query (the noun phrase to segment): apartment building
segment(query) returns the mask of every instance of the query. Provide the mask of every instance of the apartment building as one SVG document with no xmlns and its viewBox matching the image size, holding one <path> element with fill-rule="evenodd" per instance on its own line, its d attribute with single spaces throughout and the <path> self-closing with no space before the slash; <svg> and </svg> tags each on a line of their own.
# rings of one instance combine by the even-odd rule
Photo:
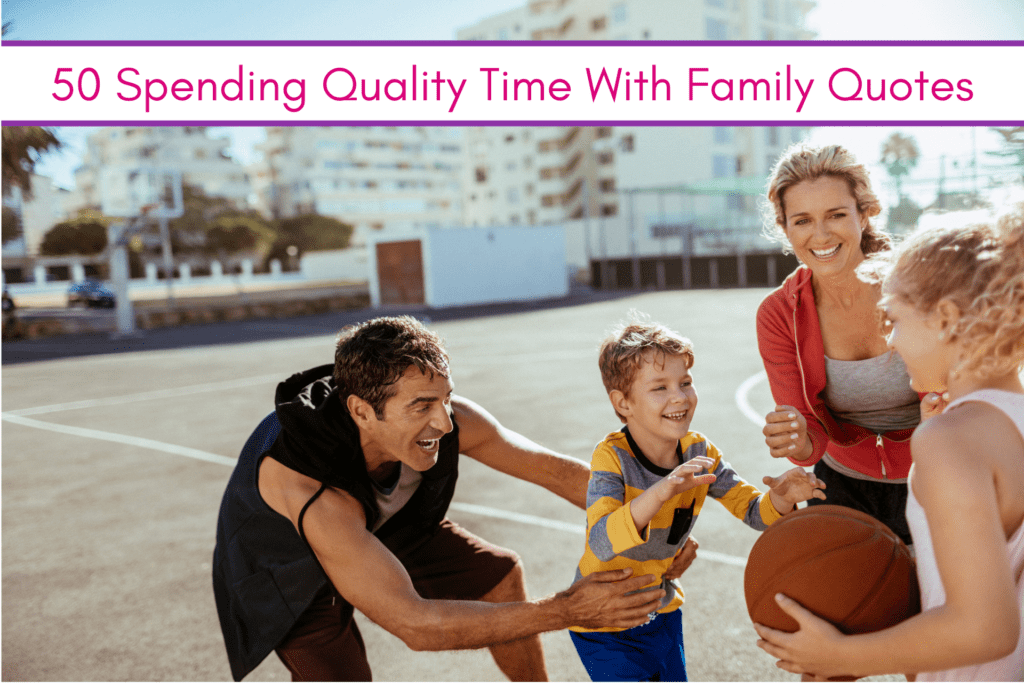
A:
<svg viewBox="0 0 1024 683">
<path fill-rule="evenodd" d="M 666 210 L 666 195 L 652 190 L 719 179 L 720 188 L 728 187 L 729 179 L 765 176 L 783 148 L 805 136 L 806 129 L 734 127 L 551 127 L 535 128 L 476 128 L 467 130 L 466 219 L 469 224 L 540 224 L 585 217 L 618 216 L 627 211 L 711 214 L 727 212 L 753 213 L 754 197 L 722 191 L 694 202 L 679 195 Z M 809 0 L 532 0 L 523 6 L 493 16 L 458 31 L 459 40 L 711 40 L 806 40 L 814 35 L 802 27 L 803 17 L 815 4 Z M 626 200 L 626 191 L 651 190 Z"/>
<path fill-rule="evenodd" d="M 289 217 L 309 212 L 332 216 L 354 225 L 353 244 L 364 244 L 369 231 L 392 231 L 428 227 L 446 227 L 462 224 L 462 185 L 464 142 L 462 129 L 433 127 L 280 127 L 268 128 L 266 141 L 257 146 L 264 159 L 251 168 L 258 205 L 268 216 Z"/>
<path fill-rule="evenodd" d="M 225 197 L 241 208 L 249 204 L 251 189 L 245 169 L 228 154 L 229 137 L 211 137 L 205 127 L 112 127 L 102 129 L 88 137 L 86 150 L 80 167 L 75 170 L 75 185 L 69 205 L 71 210 L 89 207 L 99 208 L 103 201 L 103 177 L 106 170 L 120 167 L 126 169 L 152 167 L 167 168 L 181 172 L 184 183 L 201 187 L 207 195 Z"/>
</svg>

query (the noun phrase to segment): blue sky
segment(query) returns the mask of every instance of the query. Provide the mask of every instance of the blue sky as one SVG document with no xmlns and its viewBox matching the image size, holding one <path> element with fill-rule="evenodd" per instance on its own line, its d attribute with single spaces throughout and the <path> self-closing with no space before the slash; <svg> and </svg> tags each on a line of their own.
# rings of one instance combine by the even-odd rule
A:
<svg viewBox="0 0 1024 683">
<path fill-rule="evenodd" d="M 2 0 L 2 20 L 13 24 L 8 37 L 14 40 L 197 40 L 201 39 L 350 40 L 453 40 L 456 30 L 487 16 L 525 4 L 526 0 L 397 0 L 373 2 L 345 0 L 294 0 L 282 3 L 263 0 L 179 0 L 168 2 L 105 0 L 77 3 L 66 0 Z M 807 24 L 823 40 L 1024 40 L 1024 0 L 820 0 L 808 16 Z M 985 129 L 972 136 L 966 129 L 919 128 L 910 130 L 934 167 L 942 157 L 969 154 L 975 141 L 983 149 L 993 146 L 995 138 Z M 69 186 L 90 128 L 66 128 L 60 132 L 68 147 L 64 154 L 47 156 L 38 171 L 53 177 L 59 185 Z M 894 128 L 819 129 L 814 136 L 849 145 L 865 162 L 877 158 L 879 146 Z M 253 160 L 252 144 L 263 136 L 260 128 L 220 129 L 233 138 L 233 153 L 242 163 Z M 997 68 L 1011 72 L 1011 65 L 993 65 Z"/>
</svg>

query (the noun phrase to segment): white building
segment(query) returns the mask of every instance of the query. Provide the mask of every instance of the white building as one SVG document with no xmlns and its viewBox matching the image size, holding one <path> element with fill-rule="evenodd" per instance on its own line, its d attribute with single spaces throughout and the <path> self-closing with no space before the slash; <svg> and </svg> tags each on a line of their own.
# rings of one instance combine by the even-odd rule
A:
<svg viewBox="0 0 1024 683">
<path fill-rule="evenodd" d="M 264 160 L 253 168 L 260 208 L 271 217 L 289 217 L 308 212 L 334 217 L 356 227 L 352 243 L 363 244 L 370 231 L 461 225 L 463 221 L 462 205 L 463 139 L 462 129 L 434 127 L 283 127 L 267 128 L 267 140 L 256 148 L 263 153 Z"/>
<path fill-rule="evenodd" d="M 479 225 L 547 223 L 584 217 L 616 216 L 625 212 L 687 214 L 753 213 L 753 197 L 720 195 L 695 203 L 666 195 L 646 203 L 638 195 L 628 208 L 622 191 L 695 183 L 708 180 L 765 176 L 783 148 L 805 136 L 805 129 L 774 128 L 682 127 L 552 128 L 477 128 L 467 131 L 466 223 Z M 802 27 L 804 14 L 815 5 L 811 0 L 532 0 L 523 6 L 482 20 L 457 32 L 459 40 L 803 40 L 814 36 Z"/>
<path fill-rule="evenodd" d="M 67 219 L 69 215 L 65 208 L 69 192 L 53 185 L 52 178 L 31 174 L 32 199 L 25 199 L 20 187 L 12 186 L 9 196 L 3 198 L 3 205 L 9 207 L 21 218 L 21 238 L 8 242 L 3 248 L 3 256 L 34 256 L 39 254 L 40 245 L 46 233 L 57 224 Z"/>
<path fill-rule="evenodd" d="M 101 180 L 105 168 L 119 167 L 130 168 L 158 167 L 181 171 L 183 183 L 200 187 L 209 196 L 227 197 L 239 208 L 248 206 L 251 189 L 244 168 L 227 154 L 230 143 L 229 137 L 210 138 L 205 127 L 112 127 L 103 129 L 89 136 L 82 164 L 75 172 L 75 184 L 71 204 L 72 209 L 101 206 L 103 190 Z"/>
</svg>

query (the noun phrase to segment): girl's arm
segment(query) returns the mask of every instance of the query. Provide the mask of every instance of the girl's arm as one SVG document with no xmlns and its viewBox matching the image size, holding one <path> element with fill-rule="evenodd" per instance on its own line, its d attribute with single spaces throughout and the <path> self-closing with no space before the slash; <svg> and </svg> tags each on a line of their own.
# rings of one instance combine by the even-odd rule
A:
<svg viewBox="0 0 1024 683">
<path fill-rule="evenodd" d="M 999 659 L 1014 650 L 1019 634 L 1020 614 L 1015 597 L 1014 582 L 1005 547 L 1006 539 L 996 498 L 994 461 L 985 454 L 1016 441 L 986 418 L 985 406 L 969 403 L 950 413 L 928 421 L 915 431 L 911 445 L 915 464 L 912 481 L 913 491 L 926 512 L 940 574 L 946 593 L 946 604 L 924 612 L 887 630 L 856 636 L 843 636 L 837 629 L 786 598 L 779 605 L 801 624 L 798 632 L 790 634 L 757 625 L 761 648 L 779 659 L 777 666 L 793 673 L 811 673 L 824 676 L 851 674 L 857 676 L 943 670 Z"/>
</svg>

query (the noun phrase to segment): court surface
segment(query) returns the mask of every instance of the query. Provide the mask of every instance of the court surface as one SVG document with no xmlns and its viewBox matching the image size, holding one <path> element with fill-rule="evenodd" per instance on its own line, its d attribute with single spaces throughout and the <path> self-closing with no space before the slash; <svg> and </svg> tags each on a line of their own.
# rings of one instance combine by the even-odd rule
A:
<svg viewBox="0 0 1024 683">
<path fill-rule="evenodd" d="M 333 334 L 9 364 L 2 369 L 2 566 L 3 680 L 230 680 L 211 590 L 210 565 L 219 501 L 239 449 L 255 425 L 272 409 L 275 384 L 292 373 L 333 360 Z M 447 341 L 457 393 L 477 401 L 506 425 L 549 447 L 588 461 L 594 444 L 620 426 L 609 405 L 596 367 L 597 345 L 606 331 L 633 307 L 691 337 L 697 354 L 693 374 L 700 402 L 691 426 L 714 440 L 740 475 L 759 485 L 763 474 L 777 475 L 790 466 L 770 458 L 755 420 L 773 407 L 756 348 L 754 316 L 765 289 L 649 293 L 575 306 L 430 323 Z M 695 530 L 701 556 L 683 577 L 685 646 L 691 680 L 795 680 L 757 647 L 742 595 L 743 561 L 758 535 L 710 501 Z M 544 490 L 493 471 L 465 457 L 450 517 L 488 540 L 518 551 L 524 560 L 531 595 L 539 597 L 568 587 L 583 547 L 584 513 Z M 358 614 L 375 680 L 504 680 L 486 650 L 418 654 Z M 550 675 L 555 680 L 588 680 L 566 632 L 544 635 Z M 285 669 L 273 654 L 247 680 L 288 680 Z"/>
</svg>

